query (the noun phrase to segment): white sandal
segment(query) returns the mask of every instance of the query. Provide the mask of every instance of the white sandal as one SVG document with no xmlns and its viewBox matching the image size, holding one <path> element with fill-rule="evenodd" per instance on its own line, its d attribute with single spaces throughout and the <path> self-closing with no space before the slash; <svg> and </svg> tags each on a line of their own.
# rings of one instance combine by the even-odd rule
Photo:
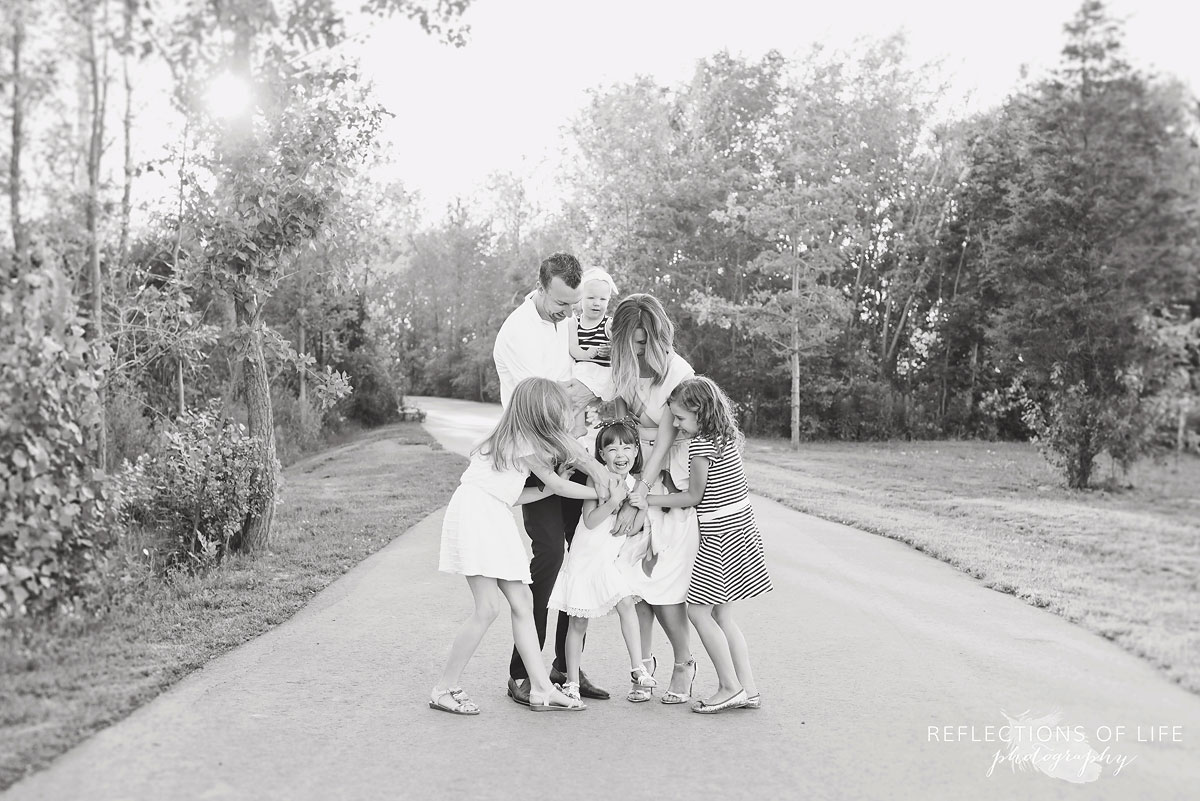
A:
<svg viewBox="0 0 1200 801">
<path fill-rule="evenodd" d="M 654 688 L 658 686 L 657 682 L 642 663 L 637 668 L 630 671 L 631 677 L 631 689 L 627 696 L 627 700 L 633 703 L 642 703 L 652 699 Z"/>
<path fill-rule="evenodd" d="M 668 689 L 663 695 L 661 699 L 661 703 L 670 705 L 687 703 L 691 698 L 694 684 L 698 670 L 698 666 L 694 657 L 683 663 L 674 663 L 676 667 L 686 668 L 691 666 L 692 672 L 690 679 L 687 693 L 678 693 Z"/>
<path fill-rule="evenodd" d="M 432 691 L 429 705 L 431 709 L 459 715 L 478 715 L 480 711 L 478 707 L 467 695 L 461 687 L 440 691 L 436 688 Z M 449 697 L 453 705 L 443 702 L 442 699 Z"/>
</svg>

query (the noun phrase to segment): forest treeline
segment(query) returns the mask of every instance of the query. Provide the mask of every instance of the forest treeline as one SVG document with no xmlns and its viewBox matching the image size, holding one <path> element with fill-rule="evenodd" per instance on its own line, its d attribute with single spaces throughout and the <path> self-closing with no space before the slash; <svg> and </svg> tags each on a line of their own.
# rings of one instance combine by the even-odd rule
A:
<svg viewBox="0 0 1200 801">
<path fill-rule="evenodd" d="M 492 344 L 501 322 L 531 288 L 540 259 L 563 249 L 613 273 L 621 293 L 653 292 L 678 324 L 677 349 L 729 392 L 748 433 L 809 438 L 971 437 L 1036 439 L 1073 487 L 1087 487 L 1101 453 L 1125 466 L 1157 449 L 1197 450 L 1200 439 L 1200 106 L 1184 85 L 1126 63 L 1119 24 L 1092 0 L 1068 23 L 1057 69 L 1016 89 L 997 109 L 957 116 L 935 69 L 913 64 L 901 36 L 863 43 L 847 54 L 816 48 L 801 57 L 712 55 L 698 63 L 691 81 L 664 87 L 648 77 L 596 90 L 565 132 L 561 208 L 535 208 L 522 177 L 498 172 L 480 195 L 454 202 L 438 220 L 423 219 L 419 199 L 390 175 L 380 133 L 388 117 L 354 61 L 347 14 L 406 17 L 450 46 L 466 44 L 465 0 L 371 0 L 354 13 L 326 0 L 0 0 L 0 153 L 4 210 L 0 224 L 0 617 L 93 604 L 142 575 L 201 566 L 270 544 L 279 467 L 352 428 L 392 421 L 408 393 L 497 400 Z"/>
<path fill-rule="evenodd" d="M 861 439 L 955 437 L 1038 439 L 1062 466 L 1071 486 L 1087 486 L 1096 456 L 1106 452 L 1124 466 L 1156 448 L 1197 449 L 1200 360 L 1200 112 L 1196 98 L 1169 77 L 1142 73 L 1124 61 L 1120 26 L 1099 2 L 1085 2 L 1065 29 L 1065 46 L 1054 72 L 1015 91 L 998 108 L 956 119 L 935 70 L 912 65 L 901 36 L 868 43 L 848 54 L 817 49 L 792 60 L 773 52 L 756 61 L 719 53 L 699 63 L 691 82 L 666 87 L 646 78 L 596 91 L 569 129 L 566 208 L 540 226 L 513 180 L 500 177 L 480 208 L 454 207 L 442 222 L 416 233 L 385 314 L 396 321 L 407 387 L 414 392 L 494 400 L 498 392 L 489 354 L 495 330 L 528 285 L 539 256 L 560 245 L 614 274 L 621 292 L 652 292 L 664 302 L 679 327 L 679 351 L 729 391 L 749 432 L 805 438 Z"/>
</svg>

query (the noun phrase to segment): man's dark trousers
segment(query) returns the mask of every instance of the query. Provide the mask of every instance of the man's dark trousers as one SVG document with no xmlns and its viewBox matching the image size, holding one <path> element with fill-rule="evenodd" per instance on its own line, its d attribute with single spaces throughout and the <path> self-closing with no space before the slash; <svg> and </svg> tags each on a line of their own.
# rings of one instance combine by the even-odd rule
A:
<svg viewBox="0 0 1200 801">
<path fill-rule="evenodd" d="M 535 626 L 540 647 L 545 643 L 548 613 L 547 604 L 564 558 L 565 550 L 564 545 L 571 542 L 582 511 L 582 501 L 552 495 L 539 501 L 522 506 L 524 527 L 532 542 L 532 558 L 530 564 Z M 554 665 L 565 672 L 565 641 L 569 617 L 560 610 L 556 630 Z M 527 670 L 514 646 L 510 664 L 510 676 L 518 680 L 528 678 Z M 569 480 L 579 484 L 586 484 L 587 475 L 577 470 Z M 525 486 L 540 486 L 537 478 L 531 475 Z"/>
</svg>

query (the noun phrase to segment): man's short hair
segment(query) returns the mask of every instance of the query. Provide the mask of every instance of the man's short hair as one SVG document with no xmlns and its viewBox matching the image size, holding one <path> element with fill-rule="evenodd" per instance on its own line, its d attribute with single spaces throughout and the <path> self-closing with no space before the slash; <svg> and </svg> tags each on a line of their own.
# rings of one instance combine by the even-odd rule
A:
<svg viewBox="0 0 1200 801">
<path fill-rule="evenodd" d="M 566 253 L 555 253 L 543 260 L 539 269 L 539 279 L 541 287 L 547 290 L 554 277 L 560 278 L 567 287 L 573 289 L 579 286 L 582 276 L 582 270 L 578 259 L 573 255 Z"/>
</svg>

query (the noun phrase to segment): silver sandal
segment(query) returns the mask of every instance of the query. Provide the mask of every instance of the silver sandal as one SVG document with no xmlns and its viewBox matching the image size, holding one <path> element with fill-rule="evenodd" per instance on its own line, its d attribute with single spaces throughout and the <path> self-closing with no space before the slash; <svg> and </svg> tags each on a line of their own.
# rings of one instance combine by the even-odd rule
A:
<svg viewBox="0 0 1200 801">
<path fill-rule="evenodd" d="M 691 698 L 694 684 L 698 670 L 698 666 L 694 657 L 683 663 L 674 663 L 676 667 L 686 668 L 690 666 L 692 670 L 687 693 L 678 693 L 668 689 L 663 695 L 661 699 L 661 703 L 670 705 L 687 703 Z"/>
</svg>

